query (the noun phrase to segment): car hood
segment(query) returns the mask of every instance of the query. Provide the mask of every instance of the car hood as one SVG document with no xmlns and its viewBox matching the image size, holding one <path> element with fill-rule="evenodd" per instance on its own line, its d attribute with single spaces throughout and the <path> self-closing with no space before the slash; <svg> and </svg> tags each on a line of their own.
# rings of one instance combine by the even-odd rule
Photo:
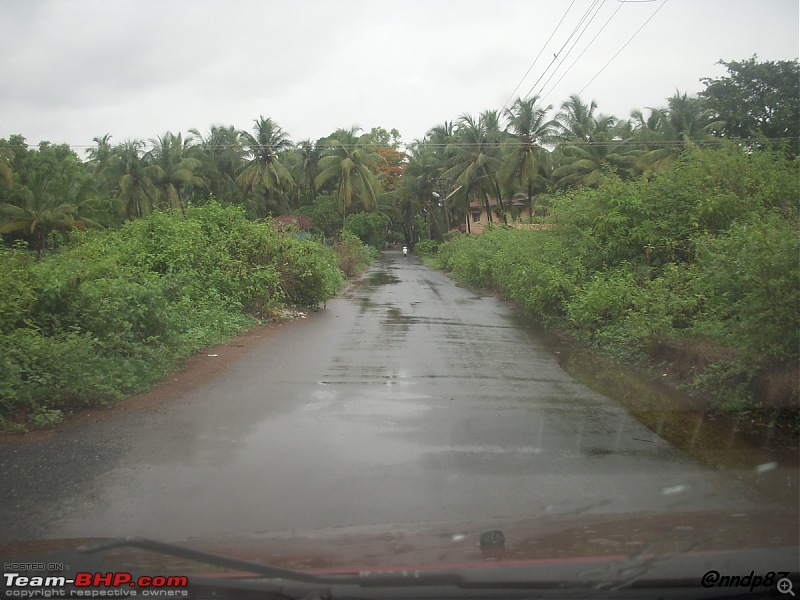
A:
<svg viewBox="0 0 800 600">
<path fill-rule="evenodd" d="M 798 515 L 765 510 L 761 511 L 719 511 L 531 517 L 527 519 L 489 519 L 480 522 L 399 524 L 260 533 L 250 535 L 171 541 L 176 547 L 309 573 L 330 574 L 401 571 L 461 571 L 480 568 L 509 569 L 546 567 L 548 572 L 584 570 L 587 565 L 622 565 L 645 559 L 651 563 L 702 566 L 704 557 L 712 562 L 722 554 L 747 556 L 747 573 L 756 567 L 754 560 L 765 563 L 768 570 L 798 569 Z M 220 568 L 184 557 L 122 544 L 105 551 L 84 555 L 88 562 L 102 561 L 105 568 L 143 571 L 177 569 L 185 573 L 217 572 Z M 0 557 L 5 563 L 27 561 L 58 562 L 82 560 L 80 550 L 107 541 L 94 538 L 14 541 L 0 546 Z"/>
</svg>

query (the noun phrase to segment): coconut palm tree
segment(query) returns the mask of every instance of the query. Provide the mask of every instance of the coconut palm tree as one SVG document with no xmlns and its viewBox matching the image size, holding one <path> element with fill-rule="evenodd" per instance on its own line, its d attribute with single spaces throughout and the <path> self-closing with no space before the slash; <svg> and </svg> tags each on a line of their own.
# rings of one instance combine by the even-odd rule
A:
<svg viewBox="0 0 800 600">
<path fill-rule="evenodd" d="M 243 146 L 241 132 L 232 126 L 211 125 L 208 135 L 204 136 L 196 129 L 188 130 L 191 135 L 188 141 L 191 145 L 190 155 L 201 161 L 200 174 L 208 183 L 208 187 L 214 197 L 221 201 L 238 202 L 241 197 L 241 192 L 235 180 L 244 163 L 245 150 Z"/>
<path fill-rule="evenodd" d="M 111 182 L 115 194 L 119 199 L 127 218 L 132 219 L 148 215 L 155 208 L 158 197 L 158 189 L 154 181 L 158 171 L 147 163 L 144 154 L 144 142 L 140 140 L 129 140 L 115 148 L 104 176 Z"/>
<path fill-rule="evenodd" d="M 643 112 L 637 109 L 631 112 L 631 118 L 625 123 L 627 144 L 633 147 L 627 151 L 626 156 L 633 157 L 635 171 L 645 175 L 661 172 L 674 162 L 677 156 L 670 130 L 668 109 L 648 107 L 649 115 L 645 116 Z"/>
<path fill-rule="evenodd" d="M 685 92 L 681 95 L 677 89 L 675 94 L 667 99 L 668 105 L 668 123 L 671 129 L 670 133 L 674 139 L 682 141 L 686 147 L 691 146 L 693 142 L 707 139 L 713 136 L 713 131 L 723 127 L 724 123 L 716 119 L 714 112 L 708 108 L 703 100 L 696 97 L 689 97 Z"/>
<path fill-rule="evenodd" d="M 616 167 L 630 167 L 634 162 L 634 156 L 624 156 L 618 152 L 621 140 L 615 127 L 616 117 L 595 113 L 597 106 L 594 101 L 587 104 L 576 95 L 572 95 L 562 106 L 556 118 L 556 139 L 560 142 L 554 153 L 555 165 L 551 176 L 556 188 L 597 185 L 601 179 L 603 170 L 607 164 Z"/>
<path fill-rule="evenodd" d="M 288 168 L 282 163 L 282 154 L 292 146 L 287 135 L 272 119 L 261 116 L 254 123 L 253 134 L 243 131 L 241 134 L 248 160 L 236 178 L 236 182 L 246 195 L 260 190 L 264 199 L 263 214 L 267 214 L 281 204 L 282 192 L 285 187 L 294 183 Z"/>
<path fill-rule="evenodd" d="M 411 158 L 404 174 L 404 178 L 408 176 L 412 177 L 413 189 L 417 204 L 423 208 L 430 202 L 434 192 L 444 213 L 445 229 L 449 230 L 451 221 L 463 221 L 463 199 L 452 192 L 459 187 L 453 184 L 453 179 L 441 176 L 447 169 L 448 154 L 446 149 L 456 141 L 454 121 L 446 121 L 430 129 L 422 140 L 415 141 L 411 148 Z"/>
<path fill-rule="evenodd" d="M 591 142 L 599 123 L 595 113 L 597 105 L 593 99 L 588 105 L 577 95 L 571 95 L 569 99 L 562 104 L 559 112 L 555 118 L 555 138 L 560 141 L 567 142 Z"/>
<path fill-rule="evenodd" d="M 533 194 L 544 190 L 548 184 L 548 179 L 552 165 L 550 153 L 543 144 L 551 140 L 555 134 L 556 122 L 546 118 L 547 112 L 552 109 L 552 105 L 542 108 L 536 106 L 538 96 L 526 99 L 518 98 L 514 104 L 504 112 L 507 122 L 506 131 L 511 137 L 503 144 L 503 163 L 498 174 L 499 179 L 508 190 L 515 187 L 524 191 L 527 197 L 528 206 L 533 210 Z"/>
<path fill-rule="evenodd" d="M 418 141 L 409 148 L 410 158 L 400 181 L 398 198 L 404 232 L 408 244 L 412 241 L 413 218 L 415 214 L 424 213 L 428 221 L 436 223 L 436 237 L 440 239 L 449 228 L 449 207 L 444 201 L 452 190 L 452 182 L 440 177 L 445 159 L 443 148 L 423 141 Z M 442 219 L 438 219 L 436 207 L 441 208 L 444 214 Z"/>
<path fill-rule="evenodd" d="M 182 195 L 182 189 L 186 187 L 204 187 L 208 184 L 203 178 L 196 174 L 202 164 L 200 160 L 189 156 L 189 146 L 183 141 L 181 133 L 175 134 L 168 132 L 163 136 L 151 141 L 153 148 L 146 154 L 145 158 L 151 165 L 152 178 L 158 190 L 159 205 L 167 208 L 185 210 L 185 206 Z"/>
<path fill-rule="evenodd" d="M 3 182 L 9 188 L 13 186 L 13 169 L 11 163 L 13 159 L 13 152 L 7 148 L 0 148 L 0 182 Z"/>
<path fill-rule="evenodd" d="M 427 132 L 425 141 L 431 146 L 435 148 L 437 147 L 442 148 L 446 147 L 452 140 L 455 131 L 453 121 L 445 121 L 441 124 L 435 126 Z"/>
<path fill-rule="evenodd" d="M 676 94 L 667 99 L 669 107 L 658 109 L 649 108 L 650 114 L 646 119 L 641 111 L 632 111 L 632 133 L 627 141 L 635 143 L 638 147 L 630 153 L 636 155 L 636 169 L 646 174 L 662 172 L 677 160 L 681 152 L 697 142 L 707 140 L 714 136 L 713 132 L 723 125 L 716 120 L 713 112 L 708 110 L 701 99 L 681 94 L 676 90 Z"/>
<path fill-rule="evenodd" d="M 470 115 L 466 114 L 459 119 L 453 140 L 446 148 L 448 158 L 442 177 L 451 178 L 455 187 L 461 186 L 458 196 L 464 205 L 464 210 L 468 211 L 469 199 L 476 196 L 483 199 L 488 221 L 492 222 L 491 209 L 489 203 L 489 193 L 497 194 L 501 212 L 505 213 L 495 175 L 501 163 L 499 156 L 499 141 L 490 128 L 492 120 L 477 119 Z"/>
<path fill-rule="evenodd" d="M 22 201 L 20 205 L 5 203 L 0 204 L 0 233 L 22 233 L 33 237 L 37 251 L 41 256 L 46 235 L 54 230 L 84 229 L 95 222 L 80 214 L 82 205 L 87 199 L 88 186 L 89 180 L 69 179 L 65 173 L 47 173 L 34 171 L 20 184 Z"/>
<path fill-rule="evenodd" d="M 338 139 L 329 138 L 325 142 L 328 148 L 318 163 L 319 173 L 314 180 L 314 184 L 318 189 L 329 182 L 336 182 L 336 193 L 338 200 L 338 208 L 345 219 L 348 208 L 358 205 L 365 210 L 375 210 L 377 196 L 383 191 L 381 183 L 373 168 L 384 159 L 363 144 L 347 145 Z"/>
<path fill-rule="evenodd" d="M 305 196 L 306 202 L 300 201 L 304 204 L 313 204 L 316 198 L 316 188 L 314 184 L 314 180 L 319 173 L 319 169 L 318 164 L 321 157 L 321 151 L 312 141 L 307 139 L 296 144 L 294 150 L 289 154 L 288 158 L 292 175 L 294 180 L 298 185 L 299 191 L 301 195 Z"/>
<path fill-rule="evenodd" d="M 96 144 L 96 148 L 89 148 L 86 152 L 88 158 L 87 163 L 90 167 L 90 171 L 96 178 L 100 178 L 103 172 L 108 166 L 114 152 L 114 148 L 110 141 L 112 136 L 108 132 L 102 136 L 92 138 Z"/>
</svg>

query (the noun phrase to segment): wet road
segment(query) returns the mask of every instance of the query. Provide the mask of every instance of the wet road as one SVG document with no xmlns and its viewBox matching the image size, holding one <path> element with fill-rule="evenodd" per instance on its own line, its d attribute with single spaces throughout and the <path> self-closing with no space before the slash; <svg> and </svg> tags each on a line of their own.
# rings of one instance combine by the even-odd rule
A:
<svg viewBox="0 0 800 600">
<path fill-rule="evenodd" d="M 7 440 L 0 444 L 2 539 L 135 535 L 164 539 L 355 525 L 457 521 L 564 514 L 672 511 L 764 505 L 753 489 L 699 464 L 638 422 L 617 404 L 570 378 L 534 333 L 516 326 L 512 310 L 501 301 L 455 286 L 447 277 L 398 252 L 386 252 L 362 280 L 310 318 L 276 329 L 218 377 L 154 410 L 68 425 L 36 442 Z"/>
</svg>

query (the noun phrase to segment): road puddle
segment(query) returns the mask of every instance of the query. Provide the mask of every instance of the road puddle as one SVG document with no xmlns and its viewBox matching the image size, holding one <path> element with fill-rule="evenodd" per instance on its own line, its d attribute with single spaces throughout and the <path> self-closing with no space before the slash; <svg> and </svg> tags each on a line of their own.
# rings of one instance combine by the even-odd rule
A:
<svg viewBox="0 0 800 600">
<path fill-rule="evenodd" d="M 649 429 L 706 466 L 732 474 L 738 479 L 760 489 L 770 499 L 796 506 L 798 501 L 800 478 L 797 442 L 791 435 L 772 426 L 759 426 L 749 421 L 716 415 L 710 417 L 705 408 L 706 402 L 651 378 L 641 372 L 588 349 L 576 347 L 548 332 L 540 325 L 522 315 L 515 315 L 509 318 L 518 327 L 529 330 L 531 335 L 555 354 L 562 369 L 579 382 L 613 400 Z"/>
</svg>

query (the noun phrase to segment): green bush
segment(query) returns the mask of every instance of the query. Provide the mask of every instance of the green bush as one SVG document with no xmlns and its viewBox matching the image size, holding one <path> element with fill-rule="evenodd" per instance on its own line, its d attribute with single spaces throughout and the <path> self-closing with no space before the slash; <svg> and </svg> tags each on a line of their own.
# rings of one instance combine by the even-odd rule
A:
<svg viewBox="0 0 800 600">
<path fill-rule="evenodd" d="M 413 248 L 414 253 L 421 256 L 429 256 L 433 254 L 438 251 L 438 244 L 440 243 L 435 240 L 429 239 L 424 239 L 416 243 Z"/>
<path fill-rule="evenodd" d="M 721 406 L 744 412 L 760 405 L 755 382 L 773 372 L 786 373 L 800 364 L 800 243 L 797 200 L 800 195 L 800 160 L 765 151 L 749 154 L 732 145 L 716 150 L 694 149 L 685 153 L 671 169 L 651 180 L 625 181 L 609 175 L 596 188 L 575 190 L 554 197 L 546 230 L 519 230 L 495 228 L 479 236 L 461 236 L 440 246 L 437 264 L 467 285 L 497 289 L 546 322 L 556 323 L 610 352 L 632 358 L 656 352 L 665 344 L 675 348 L 706 348 L 707 360 L 691 360 L 695 385 L 716 390 Z M 797 408 L 797 396 L 785 400 Z"/>
<path fill-rule="evenodd" d="M 0 271 L 0 325 L 0 335 L 8 333 L 23 325 L 30 314 L 36 301 L 36 293 L 34 287 L 35 281 L 32 269 L 33 258 L 26 252 L 23 246 L 12 249 L 0 248 L 0 262 L 4 266 Z"/>
<path fill-rule="evenodd" d="M 777 361 L 787 365 L 797 364 L 800 360 L 800 346 L 798 338 L 800 331 L 800 241 L 796 223 L 783 219 L 773 212 L 763 216 L 754 215 L 749 219 L 736 222 L 724 236 L 703 239 L 699 258 L 696 288 L 708 298 L 706 318 L 695 326 L 698 332 L 716 337 L 723 343 L 738 348 L 743 357 L 757 364 Z"/>
<path fill-rule="evenodd" d="M 294 304 L 309 306 L 313 306 L 323 302 L 334 295 L 339 286 L 345 282 L 337 265 L 337 257 L 333 250 L 316 242 L 299 240 L 294 240 L 292 244 L 286 246 L 279 255 L 282 288 L 287 301 Z"/>
<path fill-rule="evenodd" d="M 28 420 L 42 424 L 57 421 L 60 414 L 84 406 L 106 402 L 150 385 L 176 366 L 176 361 L 208 345 L 223 341 L 253 324 L 253 317 L 284 302 L 313 306 L 333 296 L 343 279 L 332 250 L 318 243 L 278 233 L 270 222 L 249 222 L 241 209 L 211 202 L 201 208 L 189 207 L 185 213 L 158 213 L 126 224 L 117 231 L 94 231 L 73 236 L 71 247 L 38 261 L 23 249 L 2 249 L 4 268 L 0 273 L 0 336 L 0 422 L 6 424 Z"/>
<path fill-rule="evenodd" d="M 380 213 L 359 212 L 346 217 L 344 228 L 345 231 L 358 237 L 364 244 L 373 248 L 379 250 L 383 247 L 386 239 L 389 223 L 389 218 Z"/>
<path fill-rule="evenodd" d="M 607 272 L 594 274 L 572 297 L 565 308 L 571 326 L 588 338 L 593 338 L 607 325 L 625 320 L 630 313 L 637 311 L 640 305 L 641 288 L 637 285 L 634 275 L 626 264 Z"/>
<path fill-rule="evenodd" d="M 377 255 L 377 251 L 371 249 L 362 243 L 360 239 L 351 233 L 343 232 L 333 248 L 337 258 L 338 268 L 348 277 L 352 277 L 356 275 L 369 265 Z"/>
</svg>

